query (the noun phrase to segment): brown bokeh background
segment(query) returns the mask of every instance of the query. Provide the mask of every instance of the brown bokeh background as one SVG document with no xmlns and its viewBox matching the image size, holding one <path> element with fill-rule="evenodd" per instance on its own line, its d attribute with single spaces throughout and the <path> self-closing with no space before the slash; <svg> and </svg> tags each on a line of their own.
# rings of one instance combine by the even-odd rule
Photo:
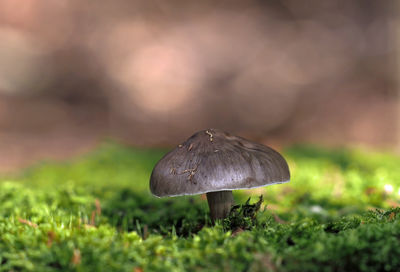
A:
<svg viewBox="0 0 400 272">
<path fill-rule="evenodd" d="M 38 160 L 65 158 L 91 149 L 106 138 L 112 138 L 137 146 L 168 146 L 181 141 L 198 130 L 210 127 L 220 128 L 276 147 L 296 143 L 312 143 L 332 146 L 357 145 L 389 149 L 399 144 L 399 98 L 397 84 L 397 6 L 396 1 L 349 0 L 213 1 L 153 0 L 149 1 L 123 0 L 108 1 L 92 0 L 85 1 L 71 0 L 1 0 L 0 5 L 0 171 L 9 171 L 26 166 Z"/>
</svg>

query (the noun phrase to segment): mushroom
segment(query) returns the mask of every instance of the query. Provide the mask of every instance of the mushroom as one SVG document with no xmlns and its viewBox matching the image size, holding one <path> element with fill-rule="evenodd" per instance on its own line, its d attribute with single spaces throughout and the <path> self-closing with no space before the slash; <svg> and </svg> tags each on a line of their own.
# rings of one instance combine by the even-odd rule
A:
<svg viewBox="0 0 400 272">
<path fill-rule="evenodd" d="M 284 158 L 276 151 L 268 147 L 227 133 L 217 129 L 208 129 L 196 133 L 184 142 L 168 153 L 157 163 L 152 172 L 150 180 L 150 189 L 152 194 L 158 197 L 202 194 L 206 193 L 211 216 L 213 221 L 227 217 L 233 203 L 232 190 L 246 189 L 288 182 L 290 178 L 289 168 Z"/>
</svg>

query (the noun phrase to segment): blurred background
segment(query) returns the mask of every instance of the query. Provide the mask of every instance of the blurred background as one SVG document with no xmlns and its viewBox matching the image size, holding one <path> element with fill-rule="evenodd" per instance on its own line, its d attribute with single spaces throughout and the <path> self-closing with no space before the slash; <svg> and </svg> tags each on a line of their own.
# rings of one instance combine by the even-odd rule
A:
<svg viewBox="0 0 400 272">
<path fill-rule="evenodd" d="M 11 171 L 43 159 L 63 159 L 89 150 L 109 137 L 136 146 L 150 147 L 175 145 L 199 130 L 211 127 L 220 128 L 278 148 L 292 143 L 310 143 L 331 146 L 361 146 L 373 148 L 390 149 L 400 146 L 400 93 L 398 88 L 400 31 L 397 11 L 400 7 L 396 1 L 350 0 L 331 1 L 327 0 L 221 1 L 154 0 L 144 1 L 120 0 L 109 1 L 47 0 L 1 0 L 0 5 L 0 171 Z"/>
</svg>

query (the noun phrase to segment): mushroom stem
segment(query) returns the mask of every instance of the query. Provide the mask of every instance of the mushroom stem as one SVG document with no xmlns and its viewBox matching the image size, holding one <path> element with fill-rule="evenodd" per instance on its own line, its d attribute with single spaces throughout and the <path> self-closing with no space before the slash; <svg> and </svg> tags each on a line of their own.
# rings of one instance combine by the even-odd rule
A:
<svg viewBox="0 0 400 272">
<path fill-rule="evenodd" d="M 209 192 L 206 194 L 210 211 L 211 219 L 214 221 L 218 219 L 222 219 L 227 217 L 234 202 L 233 197 L 232 191 L 219 191 L 215 192 Z"/>
</svg>

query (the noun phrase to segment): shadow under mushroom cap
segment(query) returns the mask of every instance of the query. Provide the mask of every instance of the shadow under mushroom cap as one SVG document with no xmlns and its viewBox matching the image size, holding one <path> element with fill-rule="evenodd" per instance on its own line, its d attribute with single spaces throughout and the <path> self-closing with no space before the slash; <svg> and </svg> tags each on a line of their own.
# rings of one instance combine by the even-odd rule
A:
<svg viewBox="0 0 400 272">
<path fill-rule="evenodd" d="M 275 184 L 289 182 L 290 174 L 288 166 L 284 158 L 276 151 L 266 146 L 252 142 L 240 137 L 234 136 L 217 129 L 208 129 L 196 133 L 183 143 L 165 155 L 156 165 L 151 175 L 150 182 L 150 191 L 157 197 L 200 194 L 210 192 L 253 188 Z"/>
</svg>

